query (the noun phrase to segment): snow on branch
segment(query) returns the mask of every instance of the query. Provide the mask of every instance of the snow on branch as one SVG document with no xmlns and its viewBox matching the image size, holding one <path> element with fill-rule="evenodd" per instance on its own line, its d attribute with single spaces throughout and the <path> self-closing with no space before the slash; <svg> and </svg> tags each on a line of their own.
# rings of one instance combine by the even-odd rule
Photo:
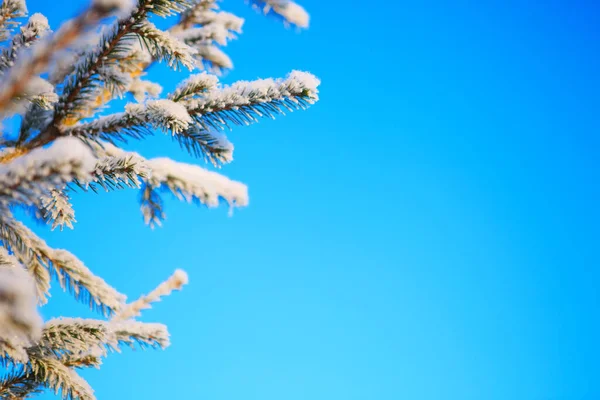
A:
<svg viewBox="0 0 600 400">
<path fill-rule="evenodd" d="M 296 26 L 300 28 L 308 28 L 309 24 L 309 16 L 305 9 L 296 3 L 289 0 L 251 0 L 252 6 L 267 15 L 275 15 L 283 19 L 285 23 Z"/>
<path fill-rule="evenodd" d="M 95 164 L 95 160 L 90 150 L 79 140 L 75 138 L 63 138 L 58 140 L 49 148 L 39 148 L 6 164 L 0 166 L 0 203 L 17 203 L 25 205 L 31 205 L 38 204 L 41 196 L 76 179 L 87 180 Z"/>
<path fill-rule="evenodd" d="M 284 79 L 264 79 L 247 82 L 242 81 L 218 90 L 212 90 L 203 97 L 183 102 L 191 116 L 206 130 L 228 128 L 230 123 L 241 125 L 248 125 L 258 121 L 259 117 L 268 117 L 273 118 L 277 114 L 283 114 L 285 110 L 292 111 L 296 109 L 304 109 L 318 100 L 318 88 L 320 81 L 313 75 L 307 72 L 293 71 Z"/>
</svg>

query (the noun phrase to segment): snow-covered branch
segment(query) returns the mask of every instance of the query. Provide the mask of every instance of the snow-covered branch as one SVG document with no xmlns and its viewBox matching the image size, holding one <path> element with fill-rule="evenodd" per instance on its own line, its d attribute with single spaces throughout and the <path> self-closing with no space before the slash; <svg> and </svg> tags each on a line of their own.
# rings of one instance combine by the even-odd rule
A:
<svg viewBox="0 0 600 400">
<path fill-rule="evenodd" d="M 32 358 L 30 364 L 30 373 L 27 378 L 34 380 L 41 386 L 47 387 L 56 393 L 61 392 L 63 399 L 95 400 L 94 392 L 87 382 L 72 369 L 66 366 L 58 360 L 54 358 Z"/>
<path fill-rule="evenodd" d="M 53 189 L 48 195 L 44 195 L 40 197 L 41 202 L 40 204 L 44 220 L 52 224 L 52 231 L 58 226 L 62 230 L 66 226 L 73 229 L 73 223 L 76 222 L 75 217 L 75 213 L 69 199 L 68 195 L 62 190 Z"/>
<path fill-rule="evenodd" d="M 257 121 L 261 117 L 267 117 L 274 118 L 276 114 L 283 114 L 285 110 L 292 111 L 296 109 L 304 109 L 318 100 L 318 87 L 320 82 L 314 75 L 299 71 L 293 71 L 285 79 L 265 79 L 247 82 L 238 82 L 230 86 L 208 92 L 202 97 L 183 102 L 189 113 L 205 130 L 222 129 L 231 123 L 237 125 L 248 125 Z"/>
<path fill-rule="evenodd" d="M 0 165 L 0 203 L 16 203 L 26 205 L 39 204 L 40 197 L 48 194 L 51 190 L 61 187 L 74 180 L 88 180 L 95 164 L 95 159 L 88 147 L 76 138 L 63 138 L 58 140 L 48 149 L 43 148 L 37 149 L 4 165 Z"/>
<path fill-rule="evenodd" d="M 118 350 L 120 345 L 127 345 L 131 347 L 139 346 L 142 348 L 150 347 L 155 348 L 166 348 L 170 344 L 168 331 L 165 325 L 158 323 L 146 323 L 130 320 L 122 321 L 111 322 L 108 326 L 110 337 L 112 340 L 109 344 L 114 350 Z"/>
<path fill-rule="evenodd" d="M 79 124 L 65 130 L 64 134 L 81 137 L 94 141 L 103 140 L 113 143 L 117 140 L 125 141 L 125 137 L 141 138 L 150 134 L 149 128 L 156 128 L 175 134 L 187 129 L 193 121 L 184 106 L 167 99 L 149 101 L 145 104 L 137 104 L 131 103 L 126 106 L 125 112 L 117 113 L 101 117 L 92 122 Z"/>
<path fill-rule="evenodd" d="M 36 279 L 40 301 L 43 301 L 49 286 L 48 277 L 48 272 L 56 277 L 63 289 L 67 289 L 78 299 L 89 304 L 90 308 L 98 310 L 105 314 L 119 310 L 125 302 L 125 296 L 119 293 L 102 279 L 94 274 L 78 259 L 72 254 L 65 250 L 52 249 L 40 238 L 25 226 L 11 216 L 5 214 L 0 217 L 0 239 L 4 244 L 9 246 L 21 263 L 25 264 L 30 272 Z"/>
<path fill-rule="evenodd" d="M 142 296 L 137 300 L 127 305 L 117 314 L 113 318 L 114 321 L 126 320 L 140 316 L 142 310 L 151 308 L 151 303 L 160 301 L 161 297 L 167 296 L 174 290 L 182 290 L 183 285 L 187 284 L 188 280 L 187 274 L 182 270 L 176 270 L 167 280 L 163 282 L 147 295 Z"/>
<path fill-rule="evenodd" d="M 144 185 L 141 194 L 141 209 L 146 223 L 152 226 L 159 225 L 164 216 L 162 208 L 162 201 L 159 194 L 160 190 L 167 190 L 181 200 L 198 202 L 209 207 L 217 207 L 223 199 L 231 207 L 242 207 L 248 205 L 248 195 L 246 185 L 232 180 L 215 172 L 207 170 L 195 165 L 177 162 L 167 158 L 145 159 L 136 153 L 124 151 L 106 142 L 101 150 L 108 157 L 131 157 L 145 169 L 148 175 L 143 179 Z"/>
</svg>

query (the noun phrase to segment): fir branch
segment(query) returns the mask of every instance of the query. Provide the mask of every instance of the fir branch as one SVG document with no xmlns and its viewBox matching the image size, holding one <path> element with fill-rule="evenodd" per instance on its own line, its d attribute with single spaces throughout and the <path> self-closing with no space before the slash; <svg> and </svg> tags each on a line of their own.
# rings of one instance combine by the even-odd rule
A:
<svg viewBox="0 0 600 400">
<path fill-rule="evenodd" d="M 111 342 L 107 343 L 116 351 L 119 351 L 119 346 L 126 345 L 134 349 L 136 344 L 143 349 L 148 347 L 165 349 L 170 344 L 168 331 L 165 325 L 157 323 L 146 323 L 130 320 L 125 321 L 116 321 L 112 322 L 108 325 Z"/>
<path fill-rule="evenodd" d="M 143 119 L 138 118 L 139 114 L 133 114 L 126 112 L 120 112 L 97 118 L 95 121 L 75 125 L 66 129 L 64 133 L 71 136 L 79 137 L 92 143 L 97 143 L 101 141 L 105 141 L 113 144 L 118 141 L 122 142 L 126 142 L 128 138 L 140 139 L 144 137 L 152 134 L 148 126 Z"/>
<path fill-rule="evenodd" d="M 62 360 L 63 358 L 68 359 L 81 356 L 88 355 L 91 350 L 96 349 L 101 349 L 108 340 L 108 333 L 105 321 L 99 321 L 87 319 L 73 318 L 60 318 L 50 320 L 45 324 L 40 341 L 37 345 L 29 350 L 32 353 L 46 357 L 52 355 L 57 357 Z"/>
<path fill-rule="evenodd" d="M 0 378 L 0 399 L 12 400 L 25 399 L 33 395 L 42 393 L 43 391 L 40 384 L 30 375 L 26 369 L 22 368 L 11 371 L 6 375 Z"/>
<path fill-rule="evenodd" d="M 100 278 L 96 276 L 79 260 L 73 255 L 65 250 L 58 250 L 50 248 L 46 243 L 21 223 L 5 213 L 0 218 L 0 238 L 5 245 L 9 245 L 21 262 L 25 263 L 29 270 L 36 278 L 38 290 L 42 295 L 40 300 L 44 301 L 43 296 L 47 291 L 49 284 L 46 280 L 47 274 L 46 270 L 58 280 L 62 288 L 72 293 L 78 300 L 89 304 L 90 308 L 107 315 L 121 308 L 125 300 L 125 296 L 119 293 Z"/>
<path fill-rule="evenodd" d="M 248 125 L 258 121 L 259 117 L 268 117 L 273 118 L 278 114 L 284 114 L 284 110 L 292 111 L 296 109 L 304 109 L 318 100 L 318 90 L 319 80 L 307 72 L 293 71 L 284 79 L 267 79 L 248 82 L 237 82 L 231 86 L 209 92 L 204 97 L 184 102 L 189 113 L 204 130 L 222 129 L 231 123 L 237 125 Z"/>
<path fill-rule="evenodd" d="M 14 219 L 8 211 L 0 209 L 0 239 L 6 247 L 10 248 L 14 255 L 20 263 L 24 265 L 34 279 L 38 301 L 41 304 L 46 303 L 46 298 L 49 290 L 51 277 L 49 271 L 44 263 L 44 258 L 33 250 L 34 247 L 41 247 L 46 244 L 39 239 L 28 235 L 29 231 L 20 223 Z"/>
<path fill-rule="evenodd" d="M 52 390 L 57 394 L 61 392 L 62 398 L 72 400 L 76 399 L 81 400 L 95 400 L 93 390 L 85 380 L 76 373 L 73 369 L 69 368 L 55 358 L 32 358 L 30 364 L 31 378 L 40 384 Z"/>
<path fill-rule="evenodd" d="M 49 194 L 41 197 L 41 211 L 43 219 L 48 223 L 52 223 L 51 228 L 53 230 L 58 226 L 62 232 L 64 226 L 66 226 L 73 230 L 73 223 L 76 222 L 75 213 L 67 195 L 63 190 L 59 190 L 53 189 Z"/>
<path fill-rule="evenodd" d="M 246 206 L 248 202 L 247 187 L 243 184 L 229 179 L 215 172 L 206 170 L 198 166 L 184 163 L 179 163 L 167 158 L 156 158 L 148 160 L 147 164 L 152 172 L 146 183 L 153 188 L 161 188 L 169 191 L 180 200 L 197 202 L 210 207 L 217 207 L 223 199 L 229 204 L 231 208 Z"/>
<path fill-rule="evenodd" d="M 188 283 L 188 275 L 182 270 L 176 270 L 167 280 L 163 282 L 147 295 L 142 296 L 134 302 L 127 305 L 118 313 L 113 316 L 113 321 L 119 321 L 139 317 L 142 310 L 151 308 L 151 303 L 160 301 L 161 297 L 168 296 L 174 290 L 181 290 L 183 286 Z"/>
<path fill-rule="evenodd" d="M 194 49 L 170 34 L 155 27 L 155 25 L 146 21 L 134 30 L 139 36 L 140 42 L 143 46 L 152 56 L 156 60 L 167 63 L 171 67 L 178 70 L 184 67 L 191 71 L 195 68 L 194 53 Z"/>
<path fill-rule="evenodd" d="M 97 192 L 98 186 L 102 188 L 106 191 L 125 188 L 141 188 L 141 179 L 147 176 L 147 168 L 142 159 L 134 154 L 125 154 L 117 156 L 105 156 L 99 160 L 93 173 L 93 179 L 88 181 L 77 181 L 76 184 L 85 190 L 91 189 L 92 191 Z"/>
<path fill-rule="evenodd" d="M 144 104 L 127 104 L 125 113 L 117 113 L 102 117 L 92 122 L 76 125 L 66 130 L 65 134 L 80 137 L 93 142 L 106 141 L 110 143 L 117 141 L 126 141 L 126 136 L 138 139 L 151 134 L 151 128 L 157 128 L 167 132 L 177 133 L 187 129 L 192 121 L 185 107 L 170 100 L 151 100 Z"/>
<path fill-rule="evenodd" d="M 218 80 L 216 76 L 205 73 L 196 74 L 191 76 L 179 84 L 175 91 L 167 96 L 169 99 L 175 102 L 178 102 L 184 100 L 191 100 L 200 96 L 204 95 L 208 92 L 217 88 L 218 86 Z"/>
<path fill-rule="evenodd" d="M 233 160 L 233 144 L 227 140 L 226 136 L 218 132 L 212 131 L 210 132 L 196 126 L 195 126 L 172 137 L 179 142 L 180 146 L 188 152 L 196 157 L 201 158 L 215 166 L 228 163 Z"/>
<path fill-rule="evenodd" d="M 66 366 L 72 368 L 87 368 L 91 367 L 95 368 L 99 368 L 102 363 L 102 359 L 97 355 L 85 354 L 87 355 L 75 356 L 71 356 L 61 359 L 61 362 Z"/>
</svg>

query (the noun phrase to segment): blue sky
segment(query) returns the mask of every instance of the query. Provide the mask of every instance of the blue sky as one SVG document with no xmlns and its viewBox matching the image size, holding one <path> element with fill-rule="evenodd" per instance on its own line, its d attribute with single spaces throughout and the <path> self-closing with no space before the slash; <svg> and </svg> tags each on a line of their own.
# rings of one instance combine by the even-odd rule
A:
<svg viewBox="0 0 600 400">
<path fill-rule="evenodd" d="M 163 352 L 127 352 L 109 357 L 101 369 L 84 372 L 100 400 L 188 398 L 217 400 L 376 399 L 479 399 L 578 400 L 599 398 L 599 287 L 600 189 L 598 151 L 600 77 L 598 6 L 592 2 L 455 1 L 381 2 L 372 5 L 306 0 L 302 3 L 312 14 L 310 30 L 300 33 L 253 13 L 240 1 L 226 0 L 223 7 L 247 18 L 243 36 L 228 48 L 236 67 L 224 81 L 283 75 L 293 69 L 310 70 L 322 79 L 321 101 L 307 111 L 233 131 L 229 136 L 236 146 L 235 161 L 221 172 L 249 184 L 251 204 L 228 218 L 226 209 L 207 210 L 168 200 L 165 227 L 153 231 L 143 226 L 134 190 L 75 197 L 78 223 L 74 231 L 42 233 L 52 246 L 68 248 L 112 284 L 133 298 L 153 288 L 176 268 L 187 269 L 192 283 L 145 314 L 144 320 L 165 322 L 171 330 L 173 346 Z M 84 2 L 29 0 L 29 10 L 46 13 L 54 27 Z M 192 160 L 165 137 L 156 137 L 133 147 L 147 156 L 165 155 L 184 161 Z M 44 316 L 93 315 L 55 288 L 51 304 L 42 310 Z M 171 89 L 182 75 L 161 75 L 163 85 Z"/>
</svg>

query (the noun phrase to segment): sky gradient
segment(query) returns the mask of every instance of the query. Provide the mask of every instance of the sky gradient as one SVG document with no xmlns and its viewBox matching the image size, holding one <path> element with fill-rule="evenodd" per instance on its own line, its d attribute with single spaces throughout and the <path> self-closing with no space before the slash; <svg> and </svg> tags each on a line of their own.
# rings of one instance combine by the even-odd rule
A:
<svg viewBox="0 0 600 400">
<path fill-rule="evenodd" d="M 54 232 L 36 228 L 54 247 L 67 247 L 91 268 L 132 299 L 150 290 L 178 267 L 188 271 L 191 284 L 145 313 L 143 320 L 167 323 L 174 343 L 167 351 L 131 352 L 108 357 L 101 370 L 84 371 L 100 400 L 143 399 L 265 400 L 474 399 L 580 400 L 600 398 L 599 250 L 600 224 L 599 100 L 599 6 L 593 2 L 453 1 L 381 2 L 370 5 L 308 0 L 301 2 L 312 15 L 310 30 L 299 33 L 252 12 L 241 0 L 225 0 L 222 7 L 246 18 L 243 35 L 227 48 L 236 66 L 223 81 L 283 76 L 292 69 L 309 70 L 321 78 L 320 101 L 308 110 L 232 131 L 228 136 L 235 145 L 235 161 L 221 172 L 250 186 L 250 206 L 228 217 L 226 208 L 207 210 L 168 199 L 164 228 L 150 230 L 143 225 L 135 190 L 74 197 L 78 222 L 74 231 Z M 75 14 L 86 2 L 28 0 L 29 10 L 45 13 L 54 29 L 60 21 Z M 55 286 L 50 304 L 42 309 L 43 316 L 94 316 Z M 147 156 L 169 156 L 182 161 L 193 161 L 167 138 L 158 136 L 130 147 Z M 184 74 L 170 74 L 159 78 L 168 92 Z"/>
</svg>

